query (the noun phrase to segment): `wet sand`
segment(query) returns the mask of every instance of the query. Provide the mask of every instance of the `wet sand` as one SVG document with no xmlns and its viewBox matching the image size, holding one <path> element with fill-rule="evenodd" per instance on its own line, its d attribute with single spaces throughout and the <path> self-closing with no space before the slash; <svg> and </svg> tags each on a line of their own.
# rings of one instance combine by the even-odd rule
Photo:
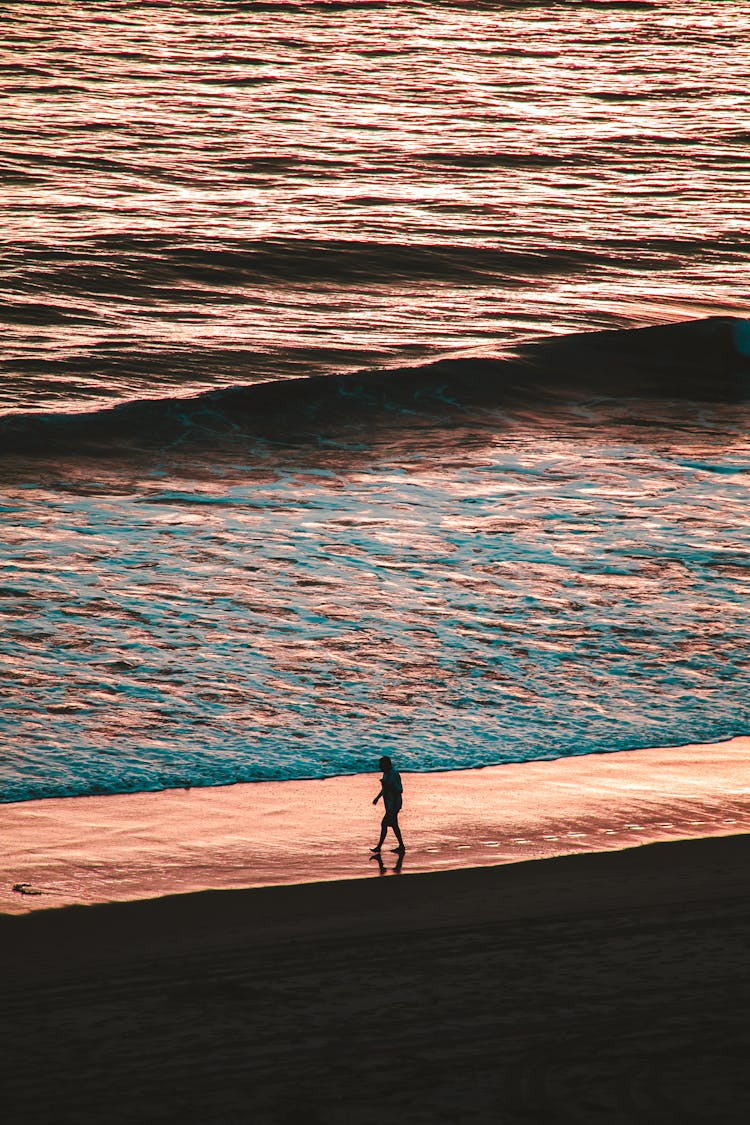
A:
<svg viewBox="0 0 750 1125">
<path fill-rule="evenodd" d="M 747 893 L 750 836 L 733 836 L 443 873 L 201 894 L 0 917 L 2 976 L 0 1080 L 4 1121 L 9 1124 L 161 1122 L 349 1125 L 380 1122 L 618 1123 L 744 1125 L 750 1118 L 750 1082 L 747 1078 L 750 910 Z"/>
<path fill-rule="evenodd" d="M 376 841 L 381 812 L 370 803 L 379 788 L 377 774 L 316 781 L 271 783 L 129 795 L 41 801 L 0 806 L 0 912 L 17 912 L 82 903 L 130 900 L 211 889 L 228 889 L 372 877 L 380 872 L 369 856 L 369 846 Z M 401 874 L 503 864 L 580 852 L 615 850 L 650 842 L 750 832 L 750 737 L 715 744 L 635 751 L 434 774 L 405 774 L 405 807 L 401 818 L 408 850 Z M 14 893 L 13 886 L 24 885 L 29 894 Z M 388 873 L 394 859 L 384 851 Z"/>
</svg>

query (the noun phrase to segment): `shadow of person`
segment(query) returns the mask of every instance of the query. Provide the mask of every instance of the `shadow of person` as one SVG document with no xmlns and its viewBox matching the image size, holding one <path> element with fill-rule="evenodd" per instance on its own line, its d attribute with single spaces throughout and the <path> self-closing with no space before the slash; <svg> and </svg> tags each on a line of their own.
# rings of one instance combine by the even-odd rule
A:
<svg viewBox="0 0 750 1125">
<path fill-rule="evenodd" d="M 387 867 L 381 853 L 379 852 L 370 856 L 370 861 L 377 860 L 379 871 L 379 875 L 396 874 L 400 874 L 404 860 L 404 852 L 398 851 L 396 860 L 392 868 Z"/>
</svg>

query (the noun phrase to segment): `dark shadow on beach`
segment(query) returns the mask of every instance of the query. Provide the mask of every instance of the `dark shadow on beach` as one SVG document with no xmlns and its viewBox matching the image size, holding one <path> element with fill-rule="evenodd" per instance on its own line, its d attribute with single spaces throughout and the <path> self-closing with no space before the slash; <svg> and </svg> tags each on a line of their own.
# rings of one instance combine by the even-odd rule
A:
<svg viewBox="0 0 750 1125">
<path fill-rule="evenodd" d="M 750 1115 L 747 948 L 750 930 L 747 884 L 750 837 L 730 837 L 664 844 L 491 868 L 236 892 L 210 892 L 136 903 L 39 911 L 22 917 L 0 916 L 1 990 L 0 1057 L 4 1125 L 159 1123 L 189 1125 L 279 1125 L 304 1120 L 317 1125 L 377 1125 L 381 1122 L 534 1125 L 746 1125 Z"/>
</svg>

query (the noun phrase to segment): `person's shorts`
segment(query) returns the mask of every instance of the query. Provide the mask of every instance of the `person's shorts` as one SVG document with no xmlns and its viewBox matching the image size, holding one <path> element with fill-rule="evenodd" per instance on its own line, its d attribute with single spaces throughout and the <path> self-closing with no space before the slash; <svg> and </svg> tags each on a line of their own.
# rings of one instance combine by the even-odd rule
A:
<svg viewBox="0 0 750 1125">
<path fill-rule="evenodd" d="M 386 809 L 383 820 L 386 825 L 393 825 L 397 820 L 398 814 L 401 808 L 401 804 Z"/>
</svg>

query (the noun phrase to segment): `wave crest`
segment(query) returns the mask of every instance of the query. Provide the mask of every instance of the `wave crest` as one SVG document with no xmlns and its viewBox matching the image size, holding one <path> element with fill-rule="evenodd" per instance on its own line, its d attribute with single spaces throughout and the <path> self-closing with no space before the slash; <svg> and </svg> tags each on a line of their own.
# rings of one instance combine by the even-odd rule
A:
<svg viewBox="0 0 750 1125">
<path fill-rule="evenodd" d="M 158 448 L 177 441 L 219 441 L 230 434 L 280 440 L 315 439 L 345 424 L 370 421 L 385 415 L 433 415 L 446 416 L 477 406 L 523 404 L 551 410 L 567 399 L 594 395 L 613 399 L 648 398 L 703 402 L 743 401 L 750 397 L 750 321 L 725 316 L 644 328 L 582 333 L 542 339 L 522 346 L 506 358 L 459 358 L 412 367 L 290 379 L 221 388 L 189 398 L 172 397 L 130 402 L 93 412 L 72 414 L 15 414 L 0 418 L 0 453 L 33 456 L 64 452 L 99 454 L 133 448 Z"/>
</svg>

